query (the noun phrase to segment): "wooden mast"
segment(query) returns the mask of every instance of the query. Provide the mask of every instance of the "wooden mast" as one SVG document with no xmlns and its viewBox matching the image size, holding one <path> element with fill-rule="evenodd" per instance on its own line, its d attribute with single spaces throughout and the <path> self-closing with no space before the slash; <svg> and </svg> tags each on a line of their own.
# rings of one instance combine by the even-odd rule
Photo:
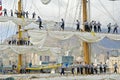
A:
<svg viewBox="0 0 120 80">
<path fill-rule="evenodd" d="M 88 64 L 90 64 L 90 59 L 89 48 L 89 44 L 87 42 L 83 42 L 83 48 L 84 58 L 84 62 Z M 83 10 L 82 8 L 83 12 L 82 10 L 83 14 L 82 12 L 83 17 L 82 15 L 83 21 L 83 25 L 85 21 L 86 23 L 87 19 L 87 0 L 82 0 L 82 6 Z M 85 28 L 84 26 L 84 30 L 85 32 Z"/>
<path fill-rule="evenodd" d="M 22 39 L 22 36 L 21 25 L 18 25 L 18 45 L 22 45 L 20 44 L 20 40 Z M 22 4 L 21 0 L 19 0 L 18 3 L 18 18 L 19 18 L 23 17 L 21 16 L 22 8 Z M 22 65 L 22 54 L 19 54 L 18 57 L 18 72 L 20 72 L 20 69 Z"/>
</svg>

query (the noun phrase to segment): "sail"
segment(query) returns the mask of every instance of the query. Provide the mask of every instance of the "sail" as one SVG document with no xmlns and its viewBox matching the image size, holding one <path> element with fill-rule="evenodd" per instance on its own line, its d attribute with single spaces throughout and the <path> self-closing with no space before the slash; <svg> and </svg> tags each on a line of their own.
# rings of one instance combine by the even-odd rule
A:
<svg viewBox="0 0 120 80">
<path fill-rule="evenodd" d="M 10 17 L 4 16 L 0 16 L 0 22 L 6 22 L 11 21 L 17 25 L 20 25 L 24 27 L 25 26 L 27 26 L 31 24 L 32 23 L 39 25 L 39 22 L 35 22 L 37 21 L 34 19 L 30 19 L 26 18 L 22 19 L 23 18 Z M 49 26 L 53 26 L 57 23 L 54 21 L 48 21 L 50 20 L 46 21 L 48 20 L 43 20 L 43 25 Z"/>
<path fill-rule="evenodd" d="M 31 37 L 31 42 L 35 45 L 38 43 L 42 43 L 38 45 L 40 46 L 43 45 L 47 36 L 48 38 L 49 36 L 53 38 L 51 39 L 58 40 L 65 40 L 71 38 L 73 36 L 75 36 L 79 38 L 80 40 L 85 41 L 89 43 L 98 42 L 106 37 L 112 40 L 120 40 L 120 35 L 112 34 L 108 34 L 110 35 L 103 33 L 96 33 L 94 37 L 91 33 L 85 32 L 74 32 L 66 31 L 68 32 L 56 31 L 45 31 L 33 30 L 29 30 L 28 32 Z M 42 36 L 39 36 L 40 35 Z"/>
<path fill-rule="evenodd" d="M 55 55 L 55 53 L 60 53 L 60 51 L 61 49 L 57 47 L 44 47 L 40 48 L 35 46 L 23 46 L 9 45 L 0 45 L 0 51 L 2 51 L 7 53 L 11 53 L 22 54 L 20 53 L 24 54 L 35 53 L 41 54 L 45 53 L 46 54 L 50 54 L 50 53 Z"/>
</svg>

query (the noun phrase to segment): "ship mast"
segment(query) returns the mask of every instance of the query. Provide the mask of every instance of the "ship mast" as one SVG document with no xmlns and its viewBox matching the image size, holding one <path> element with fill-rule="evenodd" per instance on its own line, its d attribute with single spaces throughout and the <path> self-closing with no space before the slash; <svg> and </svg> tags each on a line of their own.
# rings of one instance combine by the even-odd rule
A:
<svg viewBox="0 0 120 80">
<path fill-rule="evenodd" d="M 19 0 L 18 3 L 18 18 L 22 18 L 21 14 L 22 10 L 22 0 Z M 18 45 L 22 45 L 20 44 L 20 40 L 22 39 L 22 36 L 21 25 L 18 25 Z M 22 65 L 22 54 L 19 54 L 18 57 L 18 69 L 17 67 L 18 72 L 19 72 Z"/>
<path fill-rule="evenodd" d="M 83 42 L 83 49 L 84 57 L 84 61 L 86 64 L 90 64 L 90 57 L 89 48 L 89 44 L 87 42 Z M 82 8 L 83 11 L 82 12 L 83 24 L 85 24 L 83 23 L 87 21 L 87 0 L 82 0 L 82 6 L 83 10 Z M 84 26 L 84 30 L 85 32 L 85 28 Z"/>
</svg>

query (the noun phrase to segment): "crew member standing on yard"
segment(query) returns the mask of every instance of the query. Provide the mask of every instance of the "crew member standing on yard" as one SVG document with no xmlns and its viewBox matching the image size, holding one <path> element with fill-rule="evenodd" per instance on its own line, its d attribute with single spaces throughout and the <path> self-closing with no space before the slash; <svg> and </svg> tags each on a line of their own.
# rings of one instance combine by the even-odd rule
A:
<svg viewBox="0 0 120 80">
<path fill-rule="evenodd" d="M 117 22 L 114 26 L 114 27 L 113 33 L 116 33 L 114 32 L 118 33 L 117 27 L 118 28 Z"/>
<path fill-rule="evenodd" d="M 61 21 L 61 29 L 64 30 L 64 28 L 65 24 L 63 19 L 61 19 L 62 23 Z"/>
<path fill-rule="evenodd" d="M 23 10 L 21 14 L 25 19 L 25 14 L 26 14 L 24 10 Z"/>
<path fill-rule="evenodd" d="M 13 16 L 13 10 L 11 8 L 11 16 Z"/>
<path fill-rule="evenodd" d="M 89 25 L 87 21 L 84 22 L 85 30 L 86 32 L 90 32 L 90 30 Z"/>
<path fill-rule="evenodd" d="M 76 30 L 79 31 L 80 31 L 80 22 L 77 20 L 76 19 L 77 23 L 76 24 L 77 26 Z"/>
<path fill-rule="evenodd" d="M 18 14 L 19 14 L 17 10 L 15 10 L 15 13 L 18 18 Z"/>
<path fill-rule="evenodd" d="M 4 11 L 4 16 L 7 16 L 7 9 L 6 8 L 2 11 Z"/>
<path fill-rule="evenodd" d="M 34 11 L 32 14 L 32 19 L 34 19 L 36 14 Z"/>
<path fill-rule="evenodd" d="M 107 25 L 108 29 L 108 33 L 110 33 L 111 29 L 111 23 L 110 23 Z"/>
<path fill-rule="evenodd" d="M 114 66 L 114 73 L 117 73 L 117 69 L 118 67 L 116 62 L 113 66 Z"/>
<path fill-rule="evenodd" d="M 24 14 L 26 14 L 26 18 L 28 18 L 28 13 L 29 15 L 28 11 Z"/>
<path fill-rule="evenodd" d="M 35 22 L 39 22 L 39 28 L 40 30 L 42 26 L 43 28 L 42 24 L 42 21 L 40 17 L 41 16 L 38 16 L 38 20 Z"/>
<path fill-rule="evenodd" d="M 107 63 L 103 64 L 104 73 L 106 73 L 107 64 L 105 64 Z"/>
<path fill-rule="evenodd" d="M 94 32 L 97 32 L 97 28 L 96 21 L 94 21 Z"/>
<path fill-rule="evenodd" d="M 98 32 L 101 32 L 101 23 L 99 21 L 97 24 L 98 28 Z"/>
<path fill-rule="evenodd" d="M 99 69 L 100 69 L 100 73 L 104 73 L 103 72 L 102 66 L 103 68 L 102 61 L 99 66 L 100 66 Z"/>
</svg>

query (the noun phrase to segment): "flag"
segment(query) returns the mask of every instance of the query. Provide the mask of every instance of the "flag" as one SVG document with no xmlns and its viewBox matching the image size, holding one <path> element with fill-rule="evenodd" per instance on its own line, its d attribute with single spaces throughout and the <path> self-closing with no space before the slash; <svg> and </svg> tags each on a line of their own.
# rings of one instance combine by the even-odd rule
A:
<svg viewBox="0 0 120 80">
<path fill-rule="evenodd" d="M 0 12 L 2 10 L 2 6 L 0 4 Z"/>
<path fill-rule="evenodd" d="M 0 5 L 2 5 L 2 0 L 0 0 Z"/>
<path fill-rule="evenodd" d="M 2 14 L 2 0 L 0 0 L 0 17 Z"/>
</svg>

